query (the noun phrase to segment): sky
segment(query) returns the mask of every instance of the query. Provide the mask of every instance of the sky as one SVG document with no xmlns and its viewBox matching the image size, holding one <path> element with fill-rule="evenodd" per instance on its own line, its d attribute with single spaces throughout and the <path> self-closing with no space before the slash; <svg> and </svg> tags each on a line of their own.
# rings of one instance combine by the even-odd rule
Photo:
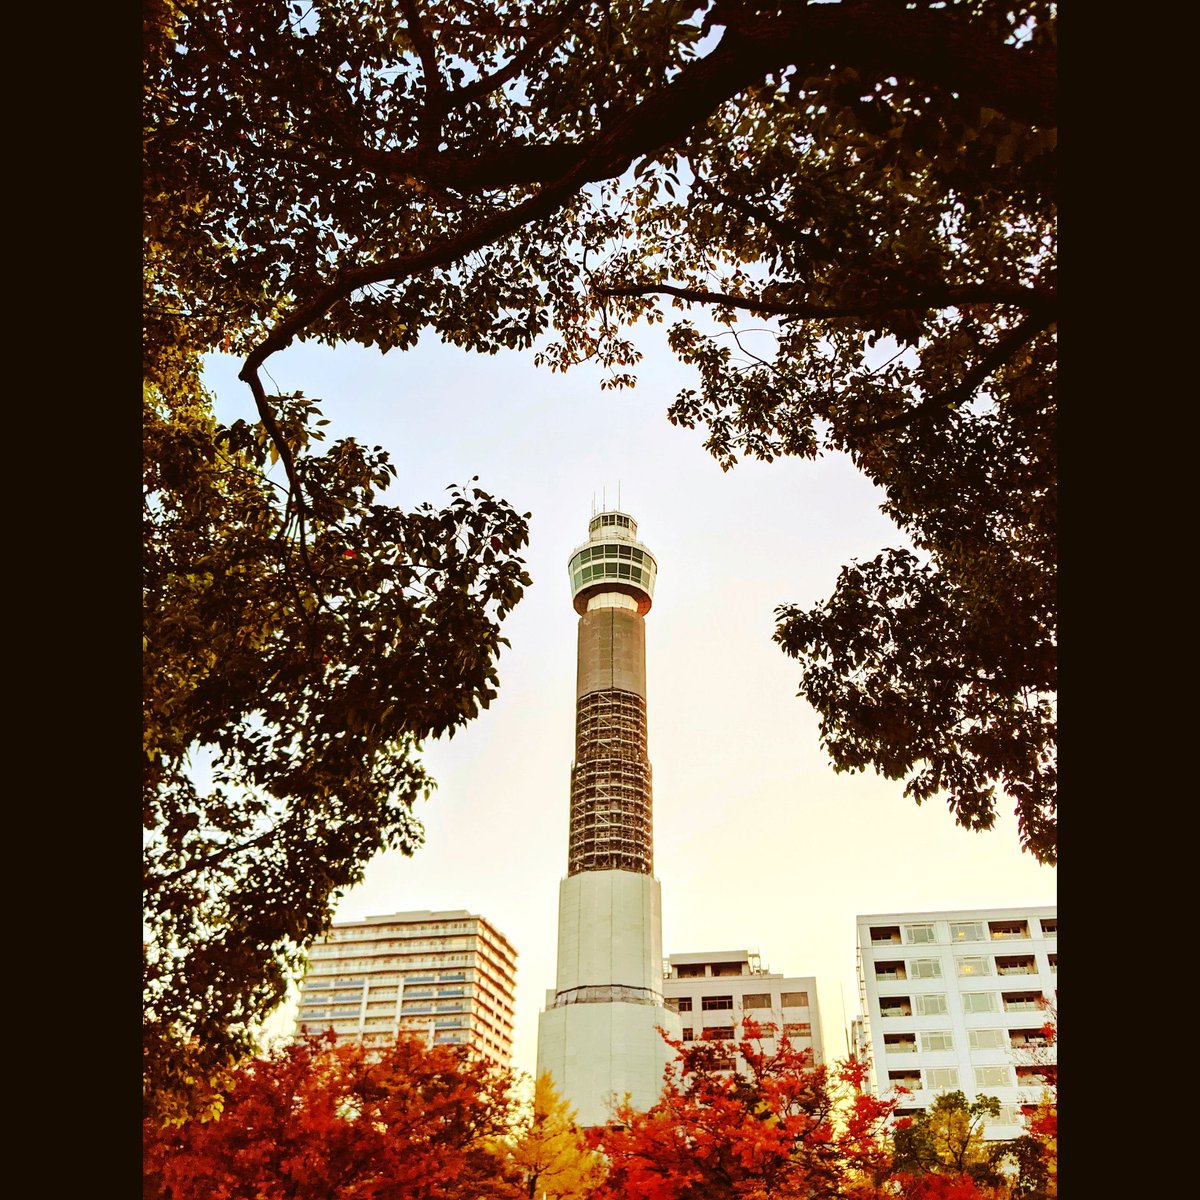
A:
<svg viewBox="0 0 1200 1200">
<path fill-rule="evenodd" d="M 936 798 L 920 806 L 902 796 L 903 783 L 865 773 L 837 774 L 818 741 L 818 715 L 798 695 L 799 667 L 771 641 L 778 604 L 816 605 L 831 595 L 840 566 L 908 541 L 878 509 L 883 497 L 840 455 L 810 461 L 742 462 L 726 474 L 703 448 L 703 431 L 672 427 L 665 412 L 679 389 L 698 385 L 693 371 L 675 362 L 660 325 L 633 333 L 645 356 L 632 391 L 602 391 L 600 373 L 586 366 L 560 375 L 534 366 L 532 351 L 482 357 L 427 339 L 407 353 L 299 344 L 267 360 L 265 383 L 320 400 L 329 442 L 346 435 L 388 450 L 399 476 L 380 499 L 407 507 L 446 501 L 448 487 L 470 481 L 531 515 L 525 558 L 532 584 L 501 630 L 511 644 L 500 656 L 498 699 L 452 738 L 427 743 L 422 759 L 439 786 L 417 810 L 426 842 L 411 858 L 392 851 L 377 856 L 335 909 L 335 921 L 413 910 L 465 909 L 491 921 L 518 950 L 514 1069 L 535 1073 L 538 1014 L 555 977 L 558 884 L 566 872 L 570 773 L 574 734 L 576 623 L 565 567 L 595 510 L 618 506 L 638 520 L 638 535 L 660 564 L 653 606 L 646 619 L 648 750 L 653 772 L 655 874 L 662 886 L 663 954 L 752 949 L 772 973 L 815 977 L 827 1059 L 845 1054 L 846 1027 L 858 1013 L 854 925 L 858 914 L 1056 904 L 1056 871 L 1022 852 L 1008 802 L 990 832 L 964 831 Z M 255 417 L 250 390 L 235 379 L 241 361 L 216 355 L 205 370 L 222 421 Z M 291 1028 L 287 1008 L 272 1025 Z"/>
</svg>

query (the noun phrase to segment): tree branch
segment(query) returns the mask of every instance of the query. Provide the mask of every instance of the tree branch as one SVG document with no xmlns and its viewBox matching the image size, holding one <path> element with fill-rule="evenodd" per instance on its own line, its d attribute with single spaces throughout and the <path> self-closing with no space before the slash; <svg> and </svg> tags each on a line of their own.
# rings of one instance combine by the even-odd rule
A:
<svg viewBox="0 0 1200 1200">
<path fill-rule="evenodd" d="M 462 192 L 487 191 L 523 183 L 546 182 L 569 170 L 586 167 L 582 182 L 594 182 L 617 175 L 637 157 L 655 154 L 685 138 L 724 102 L 767 75 L 793 66 L 802 78 L 849 66 L 865 72 L 909 78 L 1047 129 L 1056 125 L 1056 63 L 1050 53 L 1001 44 L 990 34 L 944 9 L 915 10 L 881 0 L 867 0 L 854 4 L 804 4 L 769 18 L 746 18 L 744 3 L 722 5 L 740 19 L 713 22 L 726 25 L 726 32 L 711 53 L 685 66 L 666 86 L 646 96 L 619 117 L 620 138 L 610 132 L 585 141 L 532 144 L 516 140 L 480 153 L 455 149 L 431 153 L 426 150 L 382 151 L 364 148 L 357 152 L 362 163 L 394 176 L 427 178 Z"/>
<path fill-rule="evenodd" d="M 434 45 L 421 23 L 415 0 L 398 0 L 406 20 L 409 34 L 421 61 L 426 88 L 426 99 L 421 113 L 418 145 L 436 147 L 440 139 L 441 124 L 446 108 L 446 87 L 438 68 Z"/>
<path fill-rule="evenodd" d="M 1056 290 L 995 284 L 940 285 L 868 303 L 834 305 L 813 303 L 805 304 L 767 300 L 662 284 L 631 285 L 596 288 L 599 294 L 612 297 L 657 294 L 670 295 L 694 303 L 720 305 L 745 310 L 756 316 L 782 316 L 806 319 L 858 317 L 909 309 L 929 309 L 963 305 L 1000 304 L 1044 313 L 1056 307 Z"/>
<path fill-rule="evenodd" d="M 1054 317 L 1046 313 L 1039 312 L 1031 314 L 1003 335 L 993 346 L 963 377 L 957 385 L 923 401 L 914 409 L 903 415 L 883 421 L 852 427 L 849 432 L 855 435 L 888 431 L 904 427 L 937 414 L 969 400 L 985 379 L 1012 357 L 1020 347 L 1054 323 Z"/>
<path fill-rule="evenodd" d="M 530 32 L 524 48 L 505 65 L 494 72 L 452 91 L 450 103 L 452 107 L 491 93 L 521 73 L 532 60 L 550 41 L 564 30 L 571 20 L 581 9 L 585 0 L 565 0 L 556 11 L 548 14 L 544 20 Z"/>
</svg>

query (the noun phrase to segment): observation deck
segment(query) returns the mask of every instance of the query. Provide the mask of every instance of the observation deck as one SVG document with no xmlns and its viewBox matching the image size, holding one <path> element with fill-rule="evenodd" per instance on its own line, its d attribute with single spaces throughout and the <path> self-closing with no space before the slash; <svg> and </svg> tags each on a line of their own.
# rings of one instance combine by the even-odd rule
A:
<svg viewBox="0 0 1200 1200">
<path fill-rule="evenodd" d="M 644 616 L 651 609 L 657 572 L 657 561 L 651 552 L 636 539 L 637 523 L 629 514 L 614 510 L 605 510 L 590 519 L 588 540 L 573 551 L 568 564 L 574 608 L 581 616 L 588 612 L 588 601 L 598 594 L 615 592 L 628 596 L 635 601 L 639 615 Z"/>
</svg>

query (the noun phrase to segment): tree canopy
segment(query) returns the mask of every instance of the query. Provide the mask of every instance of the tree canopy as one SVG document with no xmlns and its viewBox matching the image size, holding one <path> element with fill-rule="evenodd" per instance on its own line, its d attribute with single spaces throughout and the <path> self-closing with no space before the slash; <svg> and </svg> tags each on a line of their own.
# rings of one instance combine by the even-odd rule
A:
<svg viewBox="0 0 1200 1200">
<path fill-rule="evenodd" d="M 239 1200 L 250 1195 L 266 1200 L 330 1200 L 333 1196 L 366 1200 L 517 1200 L 519 1179 L 506 1169 L 498 1149 L 512 1122 L 511 1077 L 481 1060 L 468 1059 L 453 1047 L 426 1047 L 421 1040 L 403 1037 L 380 1055 L 368 1055 L 361 1046 L 338 1042 L 331 1033 L 282 1045 L 235 1068 L 221 1114 L 215 1120 L 190 1120 L 169 1127 L 150 1117 L 143 1122 L 143 1193 L 147 1200 Z"/>
<path fill-rule="evenodd" d="M 279 999 L 284 978 L 375 849 L 415 845 L 420 740 L 454 729 L 492 698 L 501 619 L 521 595 L 524 518 L 471 481 L 445 507 L 406 514 L 375 502 L 394 469 L 386 453 L 345 440 L 318 454 L 320 410 L 304 395 L 272 395 L 264 364 L 298 339 L 405 350 L 427 332 L 478 353 L 531 349 L 552 369 L 595 360 L 615 388 L 635 381 L 631 323 L 672 321 L 668 340 L 698 380 L 670 406 L 670 420 L 707 429 L 707 447 L 727 469 L 741 458 L 845 452 L 886 495 L 885 508 L 910 543 L 846 567 L 823 605 L 780 604 L 776 640 L 796 661 L 835 768 L 880 770 L 919 803 L 938 796 L 966 828 L 990 828 L 1000 793 L 1015 809 L 1022 844 L 1042 861 L 1056 862 L 1055 5 L 1044 0 L 842 0 L 838 3 L 756 0 L 313 0 L 158 0 L 143 6 L 147 516 L 146 750 L 148 1073 L 181 1086 L 245 1048 L 244 1032 Z M 222 429 L 200 380 L 202 357 L 218 349 L 240 356 L 259 422 Z"/>
<path fill-rule="evenodd" d="M 864 1092 L 865 1064 L 852 1058 L 826 1067 L 781 1036 L 766 1050 L 767 1027 L 748 1021 L 738 1042 L 671 1042 L 676 1052 L 659 1099 L 646 1113 L 620 1105 L 608 1125 L 583 1131 L 546 1074 L 536 1081 L 531 1103 L 518 1102 L 515 1076 L 457 1047 L 435 1046 L 403 1033 L 391 1047 L 369 1050 L 326 1033 L 276 1045 L 229 1070 L 220 1111 L 167 1124 L 152 1116 L 143 1120 L 143 1193 L 146 1200 L 326 1200 L 627 1200 L 815 1200 L 1049 1200 L 1056 1195 L 1053 1110 L 1044 1105 L 1024 1137 L 1012 1142 L 982 1142 L 979 1123 L 997 1104 L 984 1096 L 969 1105 L 961 1093 L 948 1093 L 917 1119 L 894 1118 L 896 1098 L 881 1099 Z"/>
</svg>

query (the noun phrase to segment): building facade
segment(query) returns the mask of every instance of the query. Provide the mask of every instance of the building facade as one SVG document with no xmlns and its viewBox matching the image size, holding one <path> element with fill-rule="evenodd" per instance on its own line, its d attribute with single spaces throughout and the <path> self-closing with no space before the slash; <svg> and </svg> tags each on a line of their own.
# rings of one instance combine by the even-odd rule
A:
<svg viewBox="0 0 1200 1200">
<path fill-rule="evenodd" d="M 999 1139 L 1020 1135 L 1024 1116 L 1056 1076 L 1057 1051 L 1042 1030 L 1054 1018 L 1057 1002 L 1057 907 L 1041 907 L 876 914 L 857 917 L 857 969 L 862 1015 L 855 1040 L 870 1060 L 872 1088 L 877 1096 L 901 1095 L 897 1116 L 927 1109 L 939 1092 L 960 1090 L 972 1101 L 978 1093 L 996 1097 L 1001 1102 L 1001 1118 L 989 1123 L 986 1136 Z"/>
<path fill-rule="evenodd" d="M 682 1041 L 736 1041 L 741 1035 L 740 1023 L 750 1017 L 763 1026 L 762 1049 L 769 1051 L 778 1047 L 778 1034 L 786 1034 L 794 1049 L 809 1049 L 814 1065 L 824 1062 L 824 1055 L 815 977 L 786 977 L 763 969 L 758 955 L 748 950 L 670 955 L 663 990 L 667 1006 L 679 1014 Z M 736 1068 L 744 1065 L 739 1059 L 732 1064 Z"/>
<path fill-rule="evenodd" d="M 313 946 L 301 988 L 295 1032 L 333 1032 L 371 1047 L 387 1045 L 403 1030 L 422 1035 L 429 1045 L 461 1045 L 501 1066 L 511 1067 L 517 951 L 489 921 L 463 910 L 405 912 L 353 922 L 335 922 L 325 938 Z"/>
<path fill-rule="evenodd" d="M 679 1017 L 664 1006 L 661 931 L 661 888 L 653 873 L 651 765 L 648 759 L 644 619 L 651 607 L 657 572 L 657 560 L 637 538 L 637 523 L 628 514 L 608 509 L 591 517 L 587 540 L 570 555 L 568 566 L 574 608 L 578 614 L 575 749 L 571 775 L 567 874 L 559 889 L 556 981 L 538 1021 L 537 1073 L 548 1072 L 584 1127 L 603 1124 L 626 1094 L 636 1109 L 651 1108 L 661 1092 L 664 1068 L 672 1053 L 658 1032 L 659 1025 L 678 1037 Z"/>
</svg>

